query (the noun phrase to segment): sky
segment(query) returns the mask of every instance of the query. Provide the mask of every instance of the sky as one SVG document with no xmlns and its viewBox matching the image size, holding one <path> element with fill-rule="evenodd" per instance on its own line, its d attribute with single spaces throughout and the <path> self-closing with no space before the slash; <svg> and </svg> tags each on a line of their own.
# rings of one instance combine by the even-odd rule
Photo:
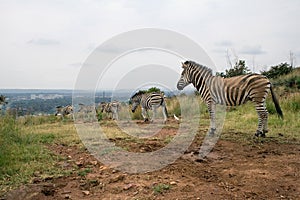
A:
<svg viewBox="0 0 300 200">
<path fill-rule="evenodd" d="M 151 1 L 137 0 L 69 0 L 62 1 L 54 0 L 30 0 L 26 1 L 20 0 L 0 0 L 0 66 L 1 72 L 0 89 L 73 89 L 83 64 L 94 50 L 100 45 L 114 36 L 128 31 L 145 28 L 154 28 L 171 30 L 186 36 L 201 46 L 220 71 L 230 67 L 228 60 L 233 62 L 237 59 L 245 60 L 248 67 L 253 71 L 265 70 L 269 67 L 285 62 L 290 63 L 290 51 L 295 65 L 300 65 L 300 1 L 296 0 L 244 0 L 240 1 L 234 0 L 189 0 L 185 1 L 177 0 L 155 0 Z M 179 59 L 174 61 L 178 63 L 178 74 L 181 70 Z M 113 84 L 117 84 L 115 79 Z"/>
</svg>

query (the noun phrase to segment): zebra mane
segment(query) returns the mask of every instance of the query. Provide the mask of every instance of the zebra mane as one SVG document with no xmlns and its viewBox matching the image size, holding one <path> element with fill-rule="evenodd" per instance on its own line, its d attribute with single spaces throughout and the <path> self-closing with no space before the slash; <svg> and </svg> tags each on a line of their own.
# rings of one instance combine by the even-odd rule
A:
<svg viewBox="0 0 300 200">
<path fill-rule="evenodd" d="M 135 97 L 146 93 L 146 91 L 143 91 L 141 90 L 137 92 L 130 98 L 134 98 Z"/>
<path fill-rule="evenodd" d="M 193 61 L 186 61 L 185 60 L 184 65 L 191 67 L 198 67 L 198 68 L 208 72 L 210 72 L 208 73 L 212 75 L 212 69 L 205 66 L 197 63 Z"/>
</svg>

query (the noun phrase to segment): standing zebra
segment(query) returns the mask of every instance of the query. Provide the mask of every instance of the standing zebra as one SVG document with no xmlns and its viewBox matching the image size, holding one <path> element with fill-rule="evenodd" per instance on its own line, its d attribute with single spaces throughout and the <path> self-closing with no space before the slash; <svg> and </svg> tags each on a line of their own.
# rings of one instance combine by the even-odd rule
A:
<svg viewBox="0 0 300 200">
<path fill-rule="evenodd" d="M 60 114 L 63 118 L 64 117 L 68 115 L 72 114 L 73 110 L 73 107 L 70 105 L 68 105 L 64 107 L 62 106 L 58 106 L 56 107 L 56 111 L 55 116 L 59 116 Z"/>
<path fill-rule="evenodd" d="M 199 92 L 202 99 L 206 102 L 210 116 L 210 134 L 214 134 L 216 130 L 215 121 L 215 114 L 216 104 L 220 104 L 230 106 L 235 106 L 243 104 L 249 100 L 255 103 L 256 109 L 258 116 L 258 127 L 255 136 L 260 136 L 265 137 L 265 135 L 268 131 L 267 125 L 268 117 L 268 113 L 265 105 L 268 92 L 270 90 L 276 110 L 280 117 L 283 118 L 283 114 L 278 101 L 273 91 L 271 82 L 264 76 L 257 74 L 251 74 L 238 76 L 230 78 L 224 78 L 212 75 L 212 70 L 206 67 L 191 61 L 187 61 L 182 64 L 183 71 L 176 87 L 180 90 L 192 83 Z"/>
<path fill-rule="evenodd" d="M 112 113 L 112 119 L 118 120 L 118 114 L 120 110 L 120 102 L 116 101 L 113 101 L 108 103 L 102 102 L 101 102 L 99 106 L 100 108 L 100 112 L 104 113 L 103 112 L 105 111 L 107 113 Z M 99 108 L 96 110 L 98 113 Z"/>
<path fill-rule="evenodd" d="M 163 94 L 158 92 L 147 93 L 143 91 L 140 91 L 136 93 L 130 98 L 130 102 L 134 105 L 132 105 L 132 112 L 134 113 L 137 107 L 141 104 L 142 110 L 142 115 L 144 119 L 145 122 L 148 121 L 148 109 L 153 110 L 153 115 L 151 121 L 153 122 L 156 115 L 156 110 L 160 105 L 163 109 L 164 123 L 166 123 L 167 119 L 167 110 Z"/>
</svg>

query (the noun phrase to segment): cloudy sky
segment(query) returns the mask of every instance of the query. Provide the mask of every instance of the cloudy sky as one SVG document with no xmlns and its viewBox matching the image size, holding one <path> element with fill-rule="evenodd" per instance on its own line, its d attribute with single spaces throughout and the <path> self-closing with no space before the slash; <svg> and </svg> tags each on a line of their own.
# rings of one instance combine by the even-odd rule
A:
<svg viewBox="0 0 300 200">
<path fill-rule="evenodd" d="M 191 1 L 169 0 L 137 1 L 121 0 L 69 0 L 61 1 L 55 0 L 29 1 L 17 0 L 0 0 L 0 24 L 1 28 L 0 35 L 0 67 L 1 71 L 0 88 L 22 88 L 73 89 L 78 74 L 82 65 L 95 48 L 112 37 L 127 31 L 143 28 L 161 28 L 171 30 L 187 36 L 202 46 L 218 68 L 223 70 L 229 66 L 228 57 L 232 61 L 237 58 L 245 60 L 251 70 L 258 71 L 283 62 L 290 62 L 290 52 L 292 52 L 295 63 L 300 65 L 300 1 L 296 0 L 246 1 L 226 0 L 200 0 Z"/>
</svg>

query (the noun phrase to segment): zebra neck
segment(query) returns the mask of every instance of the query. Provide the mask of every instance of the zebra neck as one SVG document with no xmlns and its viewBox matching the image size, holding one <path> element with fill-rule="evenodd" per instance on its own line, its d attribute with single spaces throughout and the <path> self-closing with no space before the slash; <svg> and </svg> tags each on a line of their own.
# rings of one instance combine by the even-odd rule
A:
<svg viewBox="0 0 300 200">
<path fill-rule="evenodd" d="M 205 70 L 196 70 L 191 73 L 191 81 L 194 86 L 200 93 L 201 95 L 201 91 L 207 90 L 209 85 L 211 81 L 214 76 L 211 75 L 211 73 Z"/>
</svg>

